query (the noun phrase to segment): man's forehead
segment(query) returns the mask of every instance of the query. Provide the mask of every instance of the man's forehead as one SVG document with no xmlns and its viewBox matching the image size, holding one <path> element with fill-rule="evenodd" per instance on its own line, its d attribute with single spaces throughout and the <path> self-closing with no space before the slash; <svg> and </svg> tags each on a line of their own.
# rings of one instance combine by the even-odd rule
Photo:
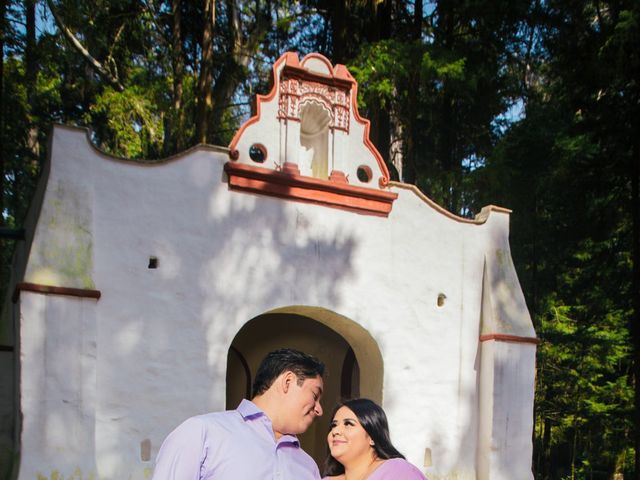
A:
<svg viewBox="0 0 640 480">
<path fill-rule="evenodd" d="M 322 392 L 323 386 L 323 379 L 320 375 L 315 377 L 309 377 L 305 379 L 303 383 L 307 385 L 312 388 L 319 388 Z"/>
</svg>

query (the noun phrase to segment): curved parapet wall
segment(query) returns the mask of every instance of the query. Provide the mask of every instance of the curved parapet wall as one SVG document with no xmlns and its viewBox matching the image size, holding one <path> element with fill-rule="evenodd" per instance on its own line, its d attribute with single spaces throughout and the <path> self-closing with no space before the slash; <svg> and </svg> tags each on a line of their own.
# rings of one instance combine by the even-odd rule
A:
<svg viewBox="0 0 640 480">
<path fill-rule="evenodd" d="M 458 222 L 463 223 L 480 225 L 486 222 L 491 212 L 495 212 L 509 214 L 513 212 L 509 209 L 493 205 L 484 206 L 481 211 L 472 219 L 459 216 L 452 213 L 438 204 L 428 197 L 415 185 L 394 181 L 390 181 L 389 186 L 411 191 L 426 204 L 436 211 L 447 217 Z"/>
</svg>

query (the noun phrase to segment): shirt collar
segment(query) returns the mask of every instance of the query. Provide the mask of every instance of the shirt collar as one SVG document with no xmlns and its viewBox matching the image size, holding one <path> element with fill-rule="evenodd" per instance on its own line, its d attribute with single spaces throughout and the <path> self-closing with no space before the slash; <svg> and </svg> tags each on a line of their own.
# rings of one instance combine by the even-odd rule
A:
<svg viewBox="0 0 640 480">
<path fill-rule="evenodd" d="M 239 405 L 237 409 L 238 411 L 245 420 L 252 419 L 262 416 L 266 416 L 265 412 L 263 411 L 256 405 L 251 401 L 243 399 Z"/>
<path fill-rule="evenodd" d="M 237 410 L 245 421 L 256 419 L 263 416 L 268 422 L 270 430 L 272 428 L 270 419 L 260 408 L 251 401 L 243 399 L 239 405 Z M 278 440 L 277 444 L 292 444 L 299 448 L 299 439 L 294 435 L 285 434 Z"/>
</svg>

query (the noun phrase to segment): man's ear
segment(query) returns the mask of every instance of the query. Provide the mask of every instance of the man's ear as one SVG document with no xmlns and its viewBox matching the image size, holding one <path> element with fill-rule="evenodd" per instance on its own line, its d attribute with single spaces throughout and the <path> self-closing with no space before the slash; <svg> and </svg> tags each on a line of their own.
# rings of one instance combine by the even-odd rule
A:
<svg viewBox="0 0 640 480">
<path fill-rule="evenodd" d="M 297 379 L 296 374 L 290 371 L 287 371 L 282 374 L 280 379 L 282 391 L 286 394 L 289 390 L 292 385 Z"/>
</svg>

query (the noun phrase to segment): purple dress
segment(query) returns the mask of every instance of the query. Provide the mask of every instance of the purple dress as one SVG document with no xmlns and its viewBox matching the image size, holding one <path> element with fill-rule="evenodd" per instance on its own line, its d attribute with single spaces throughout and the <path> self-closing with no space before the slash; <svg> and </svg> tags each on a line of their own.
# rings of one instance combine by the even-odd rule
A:
<svg viewBox="0 0 640 480">
<path fill-rule="evenodd" d="M 399 458 L 396 458 L 387 460 L 375 470 L 372 474 L 367 477 L 367 480 L 426 480 L 426 477 L 415 466 L 403 459 Z M 323 480 L 329 480 L 331 477 L 324 477 Z"/>
</svg>

